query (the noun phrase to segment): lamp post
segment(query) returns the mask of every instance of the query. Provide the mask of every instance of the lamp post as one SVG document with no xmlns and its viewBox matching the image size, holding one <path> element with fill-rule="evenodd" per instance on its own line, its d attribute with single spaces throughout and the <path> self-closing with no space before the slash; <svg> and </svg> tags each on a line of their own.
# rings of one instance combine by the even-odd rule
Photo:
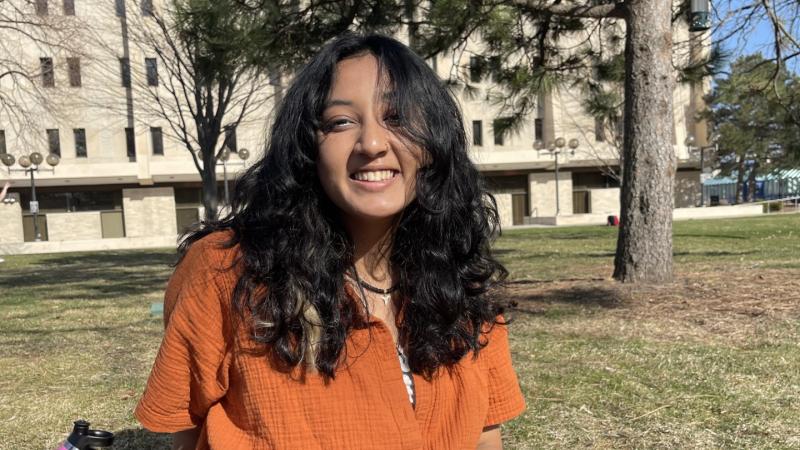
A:
<svg viewBox="0 0 800 450">
<path fill-rule="evenodd" d="M 559 156 L 564 150 L 565 145 L 569 147 L 568 154 L 574 155 L 576 149 L 579 145 L 579 141 L 576 139 L 570 139 L 568 143 L 565 138 L 560 137 L 552 141 L 548 141 L 546 145 L 542 140 L 535 140 L 533 146 L 539 152 L 545 150 L 554 156 L 555 160 L 556 208 L 556 216 L 560 215 L 560 204 L 559 181 Z"/>
<path fill-rule="evenodd" d="M 223 168 L 224 190 L 225 198 L 225 202 L 226 206 L 230 205 L 229 195 L 229 191 L 227 173 L 227 164 L 242 165 L 246 165 L 246 161 L 250 155 L 248 149 L 244 148 L 240 149 L 237 153 L 239 157 L 242 161 L 239 163 L 229 163 L 230 155 L 231 151 L 229 147 L 225 146 L 219 157 L 222 162 Z"/>
<path fill-rule="evenodd" d="M 34 235 L 35 241 L 41 241 L 41 236 L 38 225 L 38 217 L 39 207 L 36 195 L 35 179 L 34 172 L 43 171 L 55 172 L 55 167 L 60 163 L 60 157 L 52 152 L 45 158 L 38 152 L 33 152 L 28 155 L 23 155 L 17 158 L 10 154 L 3 154 L 0 159 L 7 168 L 8 172 L 23 172 L 30 174 L 31 186 L 31 200 L 29 206 L 30 211 L 33 215 Z M 45 159 L 47 164 L 51 166 L 50 170 L 39 167 Z M 16 161 L 23 169 L 17 169 L 11 167 Z"/>
<path fill-rule="evenodd" d="M 707 146 L 695 147 L 696 138 L 692 135 L 688 135 L 685 140 L 685 144 L 689 152 L 698 151 L 700 158 L 700 207 L 705 207 L 705 202 L 703 188 L 705 179 L 704 168 L 704 158 L 705 150 L 710 149 L 715 149 L 715 153 L 718 149 L 717 136 L 712 136 L 711 140 L 715 145 Z"/>
</svg>

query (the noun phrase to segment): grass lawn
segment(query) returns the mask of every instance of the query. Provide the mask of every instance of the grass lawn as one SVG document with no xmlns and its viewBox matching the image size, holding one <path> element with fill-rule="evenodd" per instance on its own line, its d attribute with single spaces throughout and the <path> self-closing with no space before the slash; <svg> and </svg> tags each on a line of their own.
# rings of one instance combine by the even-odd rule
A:
<svg viewBox="0 0 800 450">
<path fill-rule="evenodd" d="M 743 219 L 677 222 L 675 228 L 676 278 L 672 284 L 650 287 L 621 286 L 610 280 L 616 229 L 601 227 L 541 228 L 507 231 L 495 248 L 511 272 L 507 295 L 514 322 L 511 329 L 512 353 L 529 408 L 521 417 L 504 426 L 506 449 L 570 448 L 800 448 L 800 214 Z M 49 449 L 70 432 L 72 420 L 82 417 L 117 434 L 115 449 L 168 448 L 166 437 L 143 431 L 131 414 L 161 339 L 161 320 L 149 317 L 150 304 L 161 299 L 173 256 L 171 250 L 18 256 L 7 256 L 0 272 L 0 449 Z"/>
</svg>

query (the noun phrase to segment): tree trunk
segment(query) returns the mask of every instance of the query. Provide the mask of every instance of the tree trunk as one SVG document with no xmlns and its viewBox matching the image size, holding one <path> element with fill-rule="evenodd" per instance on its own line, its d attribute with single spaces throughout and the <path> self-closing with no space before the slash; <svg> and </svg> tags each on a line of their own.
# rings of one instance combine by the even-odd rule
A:
<svg viewBox="0 0 800 450">
<path fill-rule="evenodd" d="M 751 167 L 750 172 L 748 175 L 748 197 L 747 202 L 754 202 L 757 200 L 756 195 L 756 190 L 757 186 L 756 182 L 756 178 L 759 166 L 757 160 Z"/>
<path fill-rule="evenodd" d="M 735 203 L 739 204 L 743 203 L 744 199 L 744 180 L 745 162 L 745 158 L 743 154 L 739 158 L 737 170 L 737 174 L 736 195 Z"/>
<path fill-rule="evenodd" d="M 623 182 L 621 192 L 621 225 L 616 249 L 614 278 L 622 282 L 650 282 L 657 283 L 670 281 L 673 275 L 672 250 L 672 211 L 674 203 L 674 180 L 676 168 L 676 158 L 672 143 L 674 71 L 672 64 L 671 2 L 660 0 L 626 0 L 627 13 L 625 100 L 625 123 L 623 153 Z"/>
<path fill-rule="evenodd" d="M 218 203 L 216 171 L 216 163 L 214 149 L 202 149 L 203 161 L 203 172 L 201 173 L 202 185 L 202 199 L 205 212 L 203 220 L 207 222 L 218 220 Z"/>
</svg>

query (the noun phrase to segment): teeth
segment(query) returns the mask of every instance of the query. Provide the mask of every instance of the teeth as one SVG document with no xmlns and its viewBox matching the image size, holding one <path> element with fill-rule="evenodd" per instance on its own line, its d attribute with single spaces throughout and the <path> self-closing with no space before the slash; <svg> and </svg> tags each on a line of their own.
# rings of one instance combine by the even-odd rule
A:
<svg viewBox="0 0 800 450">
<path fill-rule="evenodd" d="M 394 172 L 390 170 L 381 170 L 379 171 L 363 171 L 355 173 L 353 177 L 357 180 L 362 181 L 368 181 L 373 182 L 384 181 L 390 179 L 394 176 Z"/>
</svg>

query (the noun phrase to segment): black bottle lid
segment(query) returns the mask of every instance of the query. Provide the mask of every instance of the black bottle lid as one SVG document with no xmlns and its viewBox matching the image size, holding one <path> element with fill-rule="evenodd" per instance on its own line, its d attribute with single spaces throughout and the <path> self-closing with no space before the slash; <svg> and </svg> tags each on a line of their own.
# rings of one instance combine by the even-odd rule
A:
<svg viewBox="0 0 800 450">
<path fill-rule="evenodd" d="M 113 433 L 102 430 L 89 430 L 90 424 L 83 420 L 79 420 L 74 423 L 73 431 L 68 438 L 68 442 L 73 446 L 81 450 L 91 450 L 107 448 L 111 446 L 114 438 Z"/>
</svg>

